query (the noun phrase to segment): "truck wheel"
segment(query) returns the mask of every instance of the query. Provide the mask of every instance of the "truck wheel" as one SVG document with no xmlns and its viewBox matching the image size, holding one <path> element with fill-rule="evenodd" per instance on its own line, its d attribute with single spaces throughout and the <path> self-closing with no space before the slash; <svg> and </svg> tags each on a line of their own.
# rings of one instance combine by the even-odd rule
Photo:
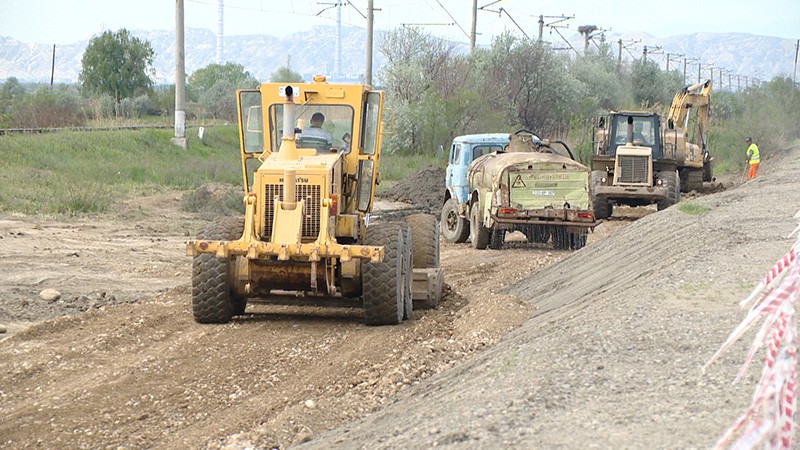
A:
<svg viewBox="0 0 800 450">
<path fill-rule="evenodd" d="M 499 250 L 503 248 L 506 232 L 506 230 L 497 228 L 498 227 L 493 227 L 491 234 L 489 245 L 488 245 L 490 249 Z"/>
<path fill-rule="evenodd" d="M 470 230 L 467 219 L 460 217 L 458 213 L 458 202 L 453 198 L 449 198 L 444 205 L 441 214 L 441 233 L 446 242 L 455 243 L 463 243 L 468 239 Z"/>
<path fill-rule="evenodd" d="M 193 299 L 192 304 L 193 315 L 196 322 L 201 323 L 228 323 L 232 316 L 243 314 L 247 304 L 247 298 L 237 295 L 233 290 L 230 272 L 231 258 L 218 258 L 212 254 L 201 254 L 193 258 L 192 271 Z M 244 224 L 243 218 L 229 217 L 209 223 L 199 231 L 197 238 L 201 240 L 234 240 L 241 237 Z"/>
<path fill-rule="evenodd" d="M 553 248 L 560 250 L 564 250 L 569 249 L 570 245 L 570 234 L 567 232 L 565 227 L 554 227 L 552 234 Z"/>
<path fill-rule="evenodd" d="M 657 201 L 657 210 L 660 211 L 680 202 L 680 183 L 677 171 L 663 171 L 658 173 L 658 179 L 662 180 L 662 184 L 667 188 L 667 198 L 663 200 Z"/>
<path fill-rule="evenodd" d="M 601 185 L 601 180 L 604 174 L 604 171 L 591 171 L 591 183 L 592 189 L 591 200 L 595 215 L 597 219 L 606 219 L 612 216 L 613 209 L 613 205 L 604 198 L 595 197 L 596 187 Z"/>
<path fill-rule="evenodd" d="M 578 250 L 582 248 L 586 245 L 587 241 L 587 235 L 584 231 L 580 233 L 570 233 L 570 239 L 571 243 L 570 248 L 573 250 Z"/>
<path fill-rule="evenodd" d="M 439 223 L 433 215 L 421 213 L 410 215 L 405 217 L 405 222 L 410 227 L 413 252 L 413 268 L 439 268 Z"/>
<path fill-rule="evenodd" d="M 363 283 L 362 296 L 365 312 L 365 321 L 367 325 L 385 325 L 398 324 L 402 321 L 405 311 L 405 281 L 403 277 L 403 259 L 405 255 L 405 225 L 391 222 L 369 226 L 367 230 L 366 245 L 383 245 L 385 254 L 383 262 L 373 263 L 366 262 L 362 264 L 362 277 Z"/>
<path fill-rule="evenodd" d="M 546 243 L 550 238 L 550 232 L 546 227 L 542 226 L 531 225 L 526 227 L 522 230 L 528 241 L 534 243 Z"/>
<path fill-rule="evenodd" d="M 481 215 L 479 211 L 479 205 L 476 201 L 470 208 L 470 238 L 473 248 L 480 249 L 485 249 L 489 243 L 490 235 L 489 229 L 484 226 Z"/>
</svg>

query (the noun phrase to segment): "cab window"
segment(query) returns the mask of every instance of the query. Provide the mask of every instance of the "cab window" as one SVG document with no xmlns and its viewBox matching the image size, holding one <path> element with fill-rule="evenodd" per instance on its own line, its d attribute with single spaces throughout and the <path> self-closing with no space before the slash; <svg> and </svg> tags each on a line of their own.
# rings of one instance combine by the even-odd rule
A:
<svg viewBox="0 0 800 450">
<path fill-rule="evenodd" d="M 239 91 L 239 98 L 241 110 L 240 125 L 242 129 L 242 137 L 244 153 L 258 153 L 263 152 L 263 116 L 261 104 L 261 93 L 257 91 Z"/>
<path fill-rule="evenodd" d="M 376 92 L 367 93 L 367 99 L 364 105 L 364 123 L 362 129 L 362 141 L 363 153 L 370 155 L 376 153 L 378 130 L 381 122 L 380 111 L 380 93 Z"/>
<path fill-rule="evenodd" d="M 452 145 L 451 149 L 450 160 L 450 164 L 456 164 L 459 160 L 460 162 L 460 145 L 456 143 Z"/>
<path fill-rule="evenodd" d="M 297 105 L 295 111 L 295 129 L 298 145 L 302 145 L 302 132 L 312 127 L 311 118 L 316 113 L 321 113 L 325 120 L 320 128 L 330 135 L 332 142 L 332 149 L 350 152 L 350 138 L 353 132 L 353 122 L 354 112 L 352 107 L 348 105 Z M 270 126 L 270 137 L 272 151 L 277 151 L 280 146 L 280 141 L 284 133 L 282 129 L 284 104 L 271 104 L 269 108 Z M 316 135 L 320 132 L 311 132 Z"/>
<path fill-rule="evenodd" d="M 475 145 L 472 150 L 472 160 L 479 158 L 481 156 L 494 152 L 503 150 L 503 147 L 498 145 Z"/>
</svg>

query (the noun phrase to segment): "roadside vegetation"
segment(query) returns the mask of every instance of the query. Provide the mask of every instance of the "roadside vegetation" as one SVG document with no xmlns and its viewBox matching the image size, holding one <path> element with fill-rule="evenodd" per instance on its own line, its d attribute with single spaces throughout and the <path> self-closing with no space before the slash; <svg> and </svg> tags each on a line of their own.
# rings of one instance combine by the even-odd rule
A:
<svg viewBox="0 0 800 450">
<path fill-rule="evenodd" d="M 542 137 L 565 139 L 584 163 L 591 155 L 594 124 L 608 109 L 650 109 L 664 114 L 676 92 L 684 86 L 683 72 L 662 70 L 653 60 L 618 61 L 610 46 L 602 45 L 585 55 L 556 51 L 545 45 L 508 34 L 497 36 L 490 47 L 466 54 L 454 45 L 414 28 L 400 28 L 385 35 L 378 46 L 388 62 L 375 81 L 386 91 L 387 126 L 393 131 L 384 138 L 379 191 L 421 168 L 444 165 L 451 139 L 461 134 L 530 130 Z M 24 135 L 0 135 L 0 177 L 0 211 L 39 214 L 76 214 L 108 211 L 121 197 L 174 189 L 185 191 L 183 207 L 190 211 L 213 210 L 218 212 L 241 207 L 241 181 L 234 90 L 259 84 L 240 64 L 209 65 L 189 74 L 186 92 L 189 151 L 180 151 L 170 144 L 171 128 L 132 131 L 70 132 Z M 148 42 L 132 39 L 125 29 L 96 36 L 87 47 L 80 84 L 48 86 L 22 83 L 13 77 L 0 82 L 0 128 L 49 128 L 136 125 L 174 125 L 174 86 L 153 86 L 150 78 L 153 55 Z M 744 138 L 751 135 L 766 160 L 800 137 L 800 86 L 780 77 L 736 92 L 714 88 L 709 148 L 716 161 L 716 173 L 739 172 L 744 164 Z M 285 66 L 270 76 L 270 81 L 298 82 L 301 76 Z M 139 55 L 124 72 L 103 62 L 120 60 L 120 54 Z M 208 126 L 202 141 L 196 136 L 196 126 Z"/>
<path fill-rule="evenodd" d="M 223 183 L 238 186 L 242 183 L 238 147 L 238 134 L 235 126 L 216 126 L 205 130 L 204 139 L 200 140 L 195 134 L 189 136 L 190 150 L 185 151 L 169 143 L 174 130 L 149 129 L 96 132 L 65 132 L 0 136 L 3 155 L 0 166 L 0 211 L 33 214 L 71 214 L 104 212 L 112 208 L 116 201 L 126 196 L 151 194 L 169 189 L 192 192 L 209 183 Z M 241 194 L 237 202 L 241 206 Z"/>
<path fill-rule="evenodd" d="M 389 61 L 378 81 L 386 88 L 388 103 L 395 115 L 395 133 L 387 139 L 385 148 L 391 153 L 432 155 L 439 146 L 448 147 L 453 137 L 464 134 L 494 132 L 511 132 L 524 128 L 544 137 L 565 139 L 584 163 L 588 161 L 592 150 L 593 127 L 599 117 L 610 109 L 648 109 L 665 115 L 674 95 L 684 86 L 683 71 L 666 71 L 652 59 L 618 62 L 616 54 L 608 43 L 592 50 L 586 55 L 555 51 L 548 46 L 507 34 L 496 37 L 491 46 L 468 54 L 458 51 L 455 45 L 413 28 L 402 28 L 390 32 L 379 48 Z M 715 159 L 718 173 L 738 172 L 743 167 L 745 150 L 744 138 L 751 135 L 766 159 L 800 137 L 800 88 L 789 79 L 778 77 L 759 86 L 751 86 L 736 92 L 714 86 L 712 93 L 712 120 L 708 146 Z M 686 85 L 698 81 L 690 76 Z"/>
</svg>

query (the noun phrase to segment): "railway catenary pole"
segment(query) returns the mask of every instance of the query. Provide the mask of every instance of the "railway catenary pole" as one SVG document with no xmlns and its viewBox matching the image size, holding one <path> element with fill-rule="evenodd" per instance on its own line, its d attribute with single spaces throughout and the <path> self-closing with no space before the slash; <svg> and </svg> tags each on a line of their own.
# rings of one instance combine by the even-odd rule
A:
<svg viewBox="0 0 800 450">
<path fill-rule="evenodd" d="M 372 69 L 373 47 L 373 33 L 374 11 L 374 0 L 368 0 L 367 7 L 367 25 L 366 48 L 366 57 L 365 84 L 372 86 Z"/>
<path fill-rule="evenodd" d="M 476 39 L 477 17 L 477 10 L 478 12 L 477 0 L 473 0 L 472 13 L 472 18 L 470 38 L 470 53 L 474 52 L 476 44 Z"/>
<path fill-rule="evenodd" d="M 175 84 L 175 122 L 174 131 L 175 135 L 171 142 L 185 149 L 187 148 L 187 140 L 185 136 L 185 61 L 184 38 L 184 0 L 176 0 L 175 23 L 176 23 L 175 56 L 176 61 L 175 72 L 176 77 Z"/>
</svg>

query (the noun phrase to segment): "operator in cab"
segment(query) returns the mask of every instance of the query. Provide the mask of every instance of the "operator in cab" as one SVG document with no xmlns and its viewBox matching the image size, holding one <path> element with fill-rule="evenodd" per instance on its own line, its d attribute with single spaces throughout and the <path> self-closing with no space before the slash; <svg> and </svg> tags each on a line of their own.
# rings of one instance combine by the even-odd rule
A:
<svg viewBox="0 0 800 450">
<path fill-rule="evenodd" d="M 301 148 L 313 148 L 320 152 L 322 151 L 327 152 L 332 148 L 333 142 L 332 134 L 322 128 L 326 117 L 320 112 L 315 112 L 310 119 L 310 126 L 305 128 L 297 138 Z"/>
</svg>

